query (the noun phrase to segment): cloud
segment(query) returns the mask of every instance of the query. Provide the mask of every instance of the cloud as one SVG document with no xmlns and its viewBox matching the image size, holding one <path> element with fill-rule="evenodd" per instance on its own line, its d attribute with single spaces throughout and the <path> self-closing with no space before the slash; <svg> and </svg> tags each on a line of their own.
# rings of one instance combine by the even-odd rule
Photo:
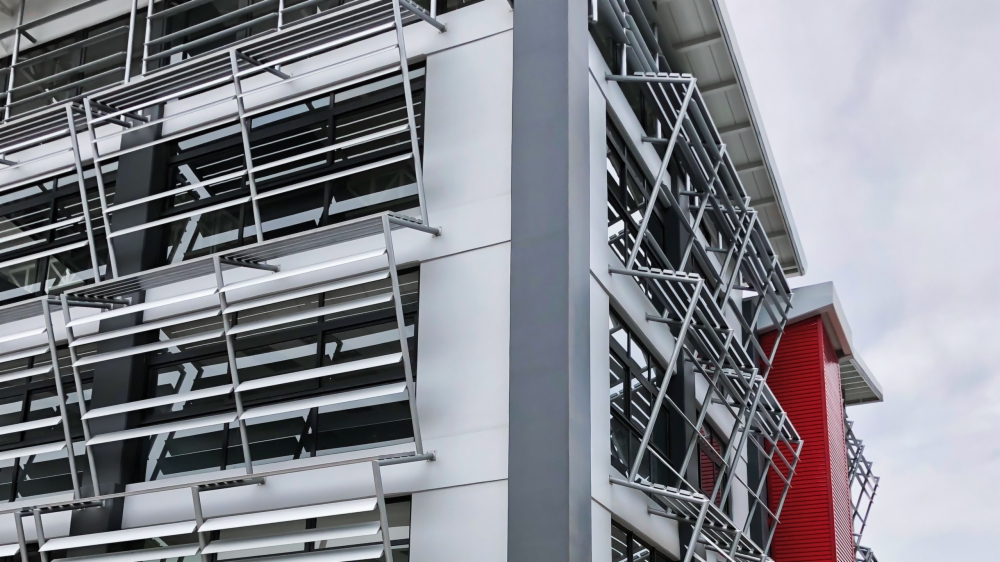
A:
<svg viewBox="0 0 1000 562">
<path fill-rule="evenodd" d="M 882 482 L 864 539 L 882 559 L 924 561 L 995 558 L 995 522 L 1000 515 L 1000 363 L 992 356 L 1000 347 L 1000 223 L 994 218 L 1000 205 L 1000 176 L 993 169 L 1000 156 L 1000 2 L 967 0 L 804 2 L 798 0 L 729 0 L 727 4 L 811 268 L 798 285 L 834 280 L 849 318 L 858 349 L 884 386 L 886 403 L 850 409 L 849 413 Z"/>
</svg>

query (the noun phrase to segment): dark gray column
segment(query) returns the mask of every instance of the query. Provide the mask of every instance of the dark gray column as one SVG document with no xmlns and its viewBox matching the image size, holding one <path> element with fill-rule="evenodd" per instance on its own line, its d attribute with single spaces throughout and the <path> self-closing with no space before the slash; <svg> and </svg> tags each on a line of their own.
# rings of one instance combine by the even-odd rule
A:
<svg viewBox="0 0 1000 562">
<path fill-rule="evenodd" d="M 145 354 L 96 363 L 90 405 L 92 409 L 142 399 L 145 390 L 146 372 Z M 157 146 L 125 154 L 119 160 L 114 201 L 120 203 L 137 199 L 161 191 L 166 180 L 166 146 Z M 94 448 L 101 494 L 124 491 L 125 486 L 136 479 L 137 458 L 140 453 L 137 440 L 132 440 L 98 445 Z M 114 239 L 119 275 L 127 275 L 157 267 L 159 256 L 158 228 L 137 232 Z M 123 503 L 117 499 L 100 508 L 73 512 L 71 523 L 71 534 L 83 534 L 120 529 Z M 159 211 L 157 202 L 129 208 L 112 216 L 112 230 L 119 230 L 152 220 Z M 95 419 L 90 425 L 94 434 L 125 430 L 136 425 L 138 412 Z M 138 334 L 99 343 L 97 353 L 103 353 L 148 343 L 156 334 Z M 142 322 L 141 313 L 102 321 L 99 328 L 103 332 L 125 328 Z M 134 146 L 154 140 L 159 133 L 156 126 L 125 135 L 122 146 Z M 106 553 L 108 547 L 75 550 L 72 555 Z M 143 294 L 132 294 L 133 302 L 142 302 Z"/>
<path fill-rule="evenodd" d="M 587 0 L 547 0 L 517 3 L 514 13 L 511 248 L 510 384 L 508 559 L 523 562 L 590 561 L 591 557 L 589 354 L 589 268 L 588 264 L 589 176 L 589 143 L 587 45 Z"/>
</svg>

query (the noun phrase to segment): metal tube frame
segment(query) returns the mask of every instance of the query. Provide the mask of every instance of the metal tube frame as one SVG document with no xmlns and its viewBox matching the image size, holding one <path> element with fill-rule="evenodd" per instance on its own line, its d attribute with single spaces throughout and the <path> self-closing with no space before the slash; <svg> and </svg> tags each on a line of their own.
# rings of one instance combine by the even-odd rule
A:
<svg viewBox="0 0 1000 562">
<path fill-rule="evenodd" d="M 91 154 L 102 214 L 106 241 L 113 279 L 118 277 L 118 269 L 111 228 L 111 218 L 109 213 L 99 148 L 99 140 L 96 133 L 96 126 L 94 122 L 93 105 L 89 97 L 85 97 L 83 101 L 84 105 L 84 112 L 91 145 Z M 78 149 L 75 154 L 78 160 L 77 165 L 82 168 Z"/>
<path fill-rule="evenodd" d="M 70 303 L 67 296 L 64 292 L 60 297 L 60 302 L 62 310 L 67 342 L 71 363 L 71 369 L 76 387 L 82 390 L 82 381 L 77 363 L 77 355 L 76 348 L 72 345 L 75 339 L 73 329 L 69 324 L 71 319 L 70 310 Z M 92 447 L 88 444 L 92 436 L 88 419 L 84 418 L 88 411 L 85 401 L 81 399 L 79 403 L 82 429 L 84 434 L 85 451 L 91 476 L 91 481 L 94 491 L 94 495 L 99 495 L 100 491 L 98 475 L 96 468 L 96 462 L 93 452 Z"/>
<path fill-rule="evenodd" d="M 81 495 L 80 485 L 76 468 L 74 451 L 63 385 L 61 372 L 58 362 L 58 355 L 51 315 L 50 304 L 48 298 L 43 298 L 41 302 L 43 317 L 48 340 L 48 344 L 60 413 L 68 462 L 74 494 L 74 499 L 79 499 Z M 78 396 L 78 400 L 81 404 L 84 400 L 82 387 L 77 386 L 76 391 Z M 37 530 L 40 536 L 41 531 Z"/>
<path fill-rule="evenodd" d="M 386 269 L 390 280 L 406 388 L 414 436 L 415 455 L 425 455 L 420 429 L 413 372 L 412 357 L 408 346 L 401 294 L 391 233 L 393 226 L 409 228 L 436 236 L 440 235 L 440 229 L 426 226 L 416 219 L 390 214 L 383 214 L 379 220 L 387 259 Z M 280 266 L 224 257 L 225 251 L 211 256 L 215 285 L 214 294 L 218 295 L 218 311 L 221 316 L 229 366 L 239 427 L 247 474 L 253 474 L 253 461 L 251 456 L 241 394 L 238 389 L 240 382 L 235 352 L 233 323 L 229 313 L 225 312 L 228 308 L 222 265 L 262 270 L 274 273 L 280 271 Z M 70 306 L 85 306 L 109 309 L 126 303 L 117 299 L 93 299 L 63 294 L 60 299 L 69 344 L 73 344 L 75 337 L 71 325 Z M 80 380 L 76 348 L 70 345 L 70 356 L 73 368 L 74 380 L 79 388 Z M 95 490 L 99 490 L 92 448 L 88 445 L 86 449 Z M 82 419 L 85 440 L 88 444 L 92 437 L 88 419 Z M 87 414 L 86 405 L 81 405 L 81 417 Z M 278 289 L 275 294 L 280 296 L 284 291 Z"/>
<path fill-rule="evenodd" d="M 238 422 L 238 426 L 241 439 L 245 465 L 247 474 L 253 474 L 253 469 L 246 423 L 243 418 L 244 408 L 241 395 L 238 389 L 240 382 L 238 373 L 234 342 L 234 335 L 230 333 L 232 327 L 229 314 L 225 312 L 228 307 L 227 299 L 222 289 L 225 285 L 219 255 L 214 255 L 213 260 L 214 272 L 227 352 Z"/>
<path fill-rule="evenodd" d="M 869 556 L 870 550 L 860 544 L 879 484 L 880 478 L 873 473 L 872 469 L 873 463 L 865 458 L 864 453 L 865 446 L 862 440 L 857 437 L 853 429 L 853 421 L 849 420 L 845 409 L 844 413 L 845 441 L 848 458 L 848 465 L 849 485 L 851 496 L 853 534 L 856 553 L 859 560 L 864 560 L 863 556 Z"/>
<path fill-rule="evenodd" d="M 21 29 L 24 23 L 24 16 L 26 0 L 20 0 L 16 26 L 14 30 L 14 42 L 11 57 L 11 62 L 4 101 L 4 109 L 3 122 L 10 120 L 10 108 L 15 79 L 15 70 L 20 49 L 20 43 L 22 34 Z"/>
<path fill-rule="evenodd" d="M 412 360 L 408 343 L 397 271 L 390 224 L 388 215 L 383 215 L 382 221 L 384 234 L 384 238 L 390 276 L 399 341 L 401 349 L 407 392 L 417 454 L 424 453 L 419 423 L 413 375 Z"/>
<path fill-rule="evenodd" d="M 92 224 L 86 191 L 85 180 L 73 112 L 73 108 L 67 104 L 66 109 L 67 119 L 77 179 L 81 201 L 82 213 L 85 226 L 94 279 L 99 281 L 101 277 L 99 261 L 97 255 Z"/>
<path fill-rule="evenodd" d="M 257 241 L 262 242 L 264 241 L 257 196 L 257 190 L 255 176 L 253 169 L 253 162 L 248 125 L 246 121 L 243 94 L 239 76 L 237 49 L 232 49 L 229 54 L 237 107 L 245 162 L 244 165 L 247 172 L 248 183 L 251 195 L 251 203 Z"/>
<path fill-rule="evenodd" d="M 664 298 L 668 309 L 663 318 L 647 318 L 678 327 L 678 336 L 657 398 L 627 480 L 634 483 L 663 402 L 679 412 L 688 425 L 692 436 L 679 471 L 668 466 L 683 487 L 698 492 L 684 477 L 701 441 L 710 405 L 722 403 L 734 420 L 711 494 L 700 506 L 683 562 L 692 561 L 697 543 L 707 544 L 728 559 L 765 556 L 773 536 L 773 524 L 763 546 L 753 545 L 744 529 L 758 510 L 776 525 L 801 449 L 801 441 L 765 385 L 791 304 L 787 285 L 754 211 L 746 206 L 746 197 L 719 136 L 706 113 L 693 77 L 658 72 L 660 60 L 647 61 L 646 45 L 637 45 L 639 33 L 625 29 L 626 44 L 622 52 L 621 75 L 608 74 L 608 81 L 644 83 L 658 104 L 662 122 L 670 125 L 670 138 L 653 137 L 642 140 L 668 145 L 654 179 L 637 234 L 624 269 L 612 268 L 610 272 L 642 279 Z M 755 491 L 744 481 L 752 505 L 747 518 L 740 526 L 730 522 L 739 533 L 728 539 L 707 536 L 706 518 L 724 518 L 713 502 L 725 503 L 732 492 L 742 455 L 750 443 L 764 451 L 767 461 Z M 669 267 L 674 267 L 652 239 L 647 240 L 647 228 L 656 208 L 675 214 L 688 236 L 677 270 L 650 270 L 636 265 L 641 251 L 660 257 Z M 696 420 L 691 420 L 664 395 L 682 348 L 688 362 L 710 384 Z M 695 199 L 690 216 L 670 188 L 662 188 L 671 158 L 685 171 L 685 187 L 680 196 Z M 765 353 L 754 330 L 761 311 L 768 315 L 778 330 L 769 353 Z M 776 510 L 772 512 L 761 494 L 772 469 L 785 484 Z M 722 258 L 711 257 L 713 240 L 702 240 L 701 223 L 709 219 L 723 240 Z M 692 256 L 709 276 L 691 293 L 683 289 Z M 747 320 L 731 296 L 734 289 L 753 290 L 751 318 Z M 736 314 L 739 326 L 731 326 L 722 312 L 730 307 Z M 623 12 L 618 22 L 624 26 L 635 25 L 629 14 Z M 765 436 L 763 445 L 748 435 L 753 432 Z M 771 409 L 760 407 L 766 391 Z M 642 71 L 629 75 L 628 66 L 638 66 Z M 759 370 L 753 357 L 760 357 L 763 365 Z M 611 2 L 613 8 L 628 10 Z M 703 142 L 705 130 L 711 136 Z M 735 338 L 737 327 L 743 336 Z"/>
<path fill-rule="evenodd" d="M 409 75 L 407 55 L 403 27 L 400 10 L 400 0 L 392 0 L 395 27 L 396 41 L 400 62 L 400 68 L 407 112 L 407 118 L 414 163 L 414 168 L 418 190 L 419 204 L 423 223 L 429 226 L 430 222 L 424 192 L 424 187 L 422 171 L 422 161 L 417 130 Z"/>
</svg>

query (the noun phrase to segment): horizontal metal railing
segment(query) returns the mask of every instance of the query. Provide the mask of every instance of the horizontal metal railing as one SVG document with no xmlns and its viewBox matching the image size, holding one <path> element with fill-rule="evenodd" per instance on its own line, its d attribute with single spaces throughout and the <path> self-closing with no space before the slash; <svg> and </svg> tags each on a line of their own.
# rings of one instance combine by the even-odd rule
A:
<svg viewBox="0 0 1000 562">
<path fill-rule="evenodd" d="M 115 553 L 115 560 L 142 560 L 205 555 L 223 552 L 251 551 L 256 548 L 307 543 L 335 539 L 354 539 L 346 546 L 325 551 L 346 560 L 376 559 L 382 557 L 389 562 L 393 559 L 382 474 L 383 467 L 416 462 L 435 461 L 434 452 L 370 457 L 273 470 L 242 478 L 227 477 L 207 479 L 181 484 L 163 484 L 139 490 L 100 495 L 82 500 L 33 503 L 0 511 L 0 515 L 13 514 L 18 543 L 0 546 L 9 555 L 20 554 L 22 562 L 28 562 L 28 545 L 22 520 L 26 516 L 34 520 L 39 552 L 44 561 L 51 552 L 86 547 L 103 546 L 138 540 L 197 535 L 197 542 L 185 545 L 172 545 Z M 202 506 L 202 496 L 213 491 L 249 486 L 266 486 L 269 478 L 322 470 L 345 469 L 365 465 L 371 465 L 371 491 L 359 491 L 360 495 L 327 502 L 206 516 Z M 45 514 L 99 508 L 114 500 L 122 500 L 187 489 L 191 491 L 191 520 L 54 538 L 47 537 L 44 528 Z M 369 523 L 350 523 L 312 531 L 271 534 L 255 539 L 212 539 L 211 532 L 326 517 L 359 515 L 374 512 L 375 520 Z M 82 561 L 94 558 L 84 556 L 65 559 Z"/>
<path fill-rule="evenodd" d="M 79 12 L 102 4 L 106 0 L 89 0 L 66 8 L 28 22 L 23 21 L 27 0 L 20 0 L 17 10 L 16 25 L 0 35 L 0 39 L 13 35 L 10 64 L 0 71 L 5 75 L 6 85 L 3 94 L 3 123 L 15 117 L 24 118 L 53 104 L 77 102 L 90 92 L 127 82 L 131 73 L 132 39 L 136 23 L 136 10 L 137 0 L 133 0 L 129 20 L 125 25 L 22 59 L 24 41 L 38 42 L 30 30 L 61 19 L 67 19 Z M 47 64 L 55 67 L 60 57 L 71 57 L 64 69 L 51 72 L 39 71 L 38 65 Z M 95 48 L 116 51 L 99 59 L 85 61 L 87 51 Z M 18 74 L 28 78 L 27 82 L 19 83 Z"/>
</svg>

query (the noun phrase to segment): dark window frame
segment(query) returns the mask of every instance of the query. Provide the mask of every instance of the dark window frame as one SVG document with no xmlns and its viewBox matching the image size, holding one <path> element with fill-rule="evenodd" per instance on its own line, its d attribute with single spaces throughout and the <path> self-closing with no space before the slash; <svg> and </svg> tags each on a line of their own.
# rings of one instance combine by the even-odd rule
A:
<svg viewBox="0 0 1000 562">
<path fill-rule="evenodd" d="M 611 557 L 612 562 L 672 562 L 674 559 L 661 552 L 633 532 L 613 519 L 611 532 L 612 536 L 611 543 L 612 548 Z M 619 539 L 625 541 L 624 552 L 616 550 L 616 543 Z M 641 550 L 646 550 L 649 554 L 644 556 Z"/>
</svg>

